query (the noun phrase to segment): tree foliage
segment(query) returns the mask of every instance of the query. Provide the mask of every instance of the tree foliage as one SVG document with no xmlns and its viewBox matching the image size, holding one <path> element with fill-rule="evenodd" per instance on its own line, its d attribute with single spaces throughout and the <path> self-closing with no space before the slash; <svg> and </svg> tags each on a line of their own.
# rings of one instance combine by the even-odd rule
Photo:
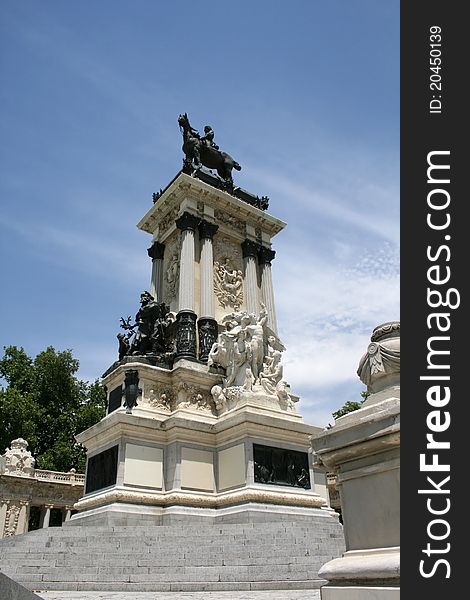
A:
<svg viewBox="0 0 470 600">
<path fill-rule="evenodd" d="M 99 421 L 105 415 L 105 391 L 99 382 L 90 383 L 79 380 L 75 375 L 79 367 L 79 362 L 73 356 L 70 350 L 56 351 L 52 346 L 41 352 L 33 359 L 21 348 L 10 346 L 5 349 L 4 355 L 0 362 L 0 375 L 7 385 L 0 387 L 0 453 L 4 452 L 12 440 L 21 437 L 28 441 L 29 448 L 35 458 L 37 468 L 62 471 L 67 471 L 74 467 L 78 472 L 83 472 L 85 465 L 85 452 L 82 446 L 75 441 L 74 436 Z"/>
<path fill-rule="evenodd" d="M 359 409 L 365 401 L 370 394 L 371 393 L 367 391 L 361 392 L 362 400 L 358 402 L 356 401 L 347 401 L 341 408 L 336 411 L 331 414 L 335 420 L 349 413 Z"/>
</svg>

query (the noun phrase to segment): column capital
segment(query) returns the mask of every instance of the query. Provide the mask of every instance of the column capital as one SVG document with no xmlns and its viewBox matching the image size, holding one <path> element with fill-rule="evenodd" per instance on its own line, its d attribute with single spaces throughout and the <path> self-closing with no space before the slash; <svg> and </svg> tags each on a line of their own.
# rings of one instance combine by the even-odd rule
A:
<svg viewBox="0 0 470 600">
<path fill-rule="evenodd" d="M 217 224 L 205 220 L 201 220 L 198 225 L 200 239 L 208 239 L 212 240 L 217 231 L 219 227 Z"/>
<path fill-rule="evenodd" d="M 175 221 L 176 227 L 182 231 L 190 230 L 194 232 L 198 225 L 200 221 L 199 217 L 188 212 L 185 212 Z"/>
<path fill-rule="evenodd" d="M 260 265 L 269 264 L 274 260 L 276 252 L 273 250 L 269 248 L 262 246 L 259 249 L 258 257 L 259 263 Z"/>
<path fill-rule="evenodd" d="M 254 241 L 249 239 L 245 239 L 241 244 L 243 257 L 244 258 L 252 256 L 253 257 L 257 257 L 258 253 L 260 247 L 258 243 Z"/>
<path fill-rule="evenodd" d="M 157 241 L 154 241 L 151 247 L 147 249 L 148 254 L 152 259 L 153 260 L 158 259 L 162 260 L 164 255 L 165 246 L 166 245 Z"/>
</svg>

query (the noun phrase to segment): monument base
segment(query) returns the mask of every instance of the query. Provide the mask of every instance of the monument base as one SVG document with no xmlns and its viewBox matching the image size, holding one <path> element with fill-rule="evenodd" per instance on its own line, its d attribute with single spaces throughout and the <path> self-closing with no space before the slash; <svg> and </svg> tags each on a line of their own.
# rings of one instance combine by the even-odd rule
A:
<svg viewBox="0 0 470 600">
<path fill-rule="evenodd" d="M 400 588 L 394 587 L 381 587 L 359 586 L 352 587 L 346 586 L 332 586 L 328 585 L 321 588 L 321 600 L 400 600 Z"/>
<path fill-rule="evenodd" d="M 389 600 L 399 598 L 400 556 L 399 546 L 391 548 L 378 548 L 367 550 L 348 551 L 340 558 L 334 559 L 323 566 L 318 574 L 329 581 L 328 585 L 322 588 L 322 600 L 370 600 Z"/>
<path fill-rule="evenodd" d="M 180 360 L 170 372 L 149 364 L 127 364 L 118 366 L 106 378 L 110 399 L 121 394 L 128 366 L 139 372 L 139 394 L 133 408 L 110 404 L 114 409 L 98 423 L 76 438 L 87 447 L 88 459 L 84 496 L 73 506 L 78 512 L 72 521 L 84 523 L 86 519 L 94 522 L 161 525 L 177 510 L 182 519 L 191 516 L 214 522 L 221 521 L 236 513 L 241 522 L 248 522 L 253 514 L 252 507 L 257 506 L 256 515 L 269 511 L 276 520 L 282 513 L 292 516 L 297 511 L 318 512 L 336 522 L 336 514 L 328 508 L 328 493 L 324 470 L 313 465 L 309 437 L 321 429 L 305 424 L 295 411 L 282 406 L 274 397 L 268 402 L 268 394 L 240 393 L 239 402 L 227 403 L 220 412 L 214 407 L 210 391 L 219 377 L 208 372 L 207 366 Z"/>
<path fill-rule="evenodd" d="M 331 525 L 332 531 L 340 531 L 340 527 L 337 513 L 331 509 L 278 505 L 256 502 L 250 502 L 218 509 L 210 508 L 199 508 L 192 506 L 137 506 L 133 504 L 120 503 L 116 502 L 77 513 L 62 526 L 111 526 L 163 526 L 182 523 L 194 524 L 198 522 L 210 524 L 226 523 L 237 524 L 272 522 L 287 522 L 316 521 Z"/>
</svg>

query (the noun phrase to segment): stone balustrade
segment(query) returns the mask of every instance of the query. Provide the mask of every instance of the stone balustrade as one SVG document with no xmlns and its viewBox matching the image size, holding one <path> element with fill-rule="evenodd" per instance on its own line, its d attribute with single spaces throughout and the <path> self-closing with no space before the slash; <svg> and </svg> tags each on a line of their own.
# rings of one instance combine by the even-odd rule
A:
<svg viewBox="0 0 470 600">
<path fill-rule="evenodd" d="M 83 494 L 85 475 L 77 473 L 72 469 L 68 472 L 61 472 L 34 468 L 35 461 L 27 448 L 28 443 L 20 438 L 12 441 L 11 446 L 0 458 L 0 538 L 7 537 L 27 532 L 30 527 L 47 527 L 54 524 L 58 525 L 70 519 L 73 512 L 73 506 Z"/>
<path fill-rule="evenodd" d="M 57 482 L 65 482 L 69 483 L 74 484 L 84 485 L 85 475 L 76 473 L 73 469 L 68 472 L 60 472 L 45 470 L 35 469 L 33 476 L 38 479 Z"/>
</svg>

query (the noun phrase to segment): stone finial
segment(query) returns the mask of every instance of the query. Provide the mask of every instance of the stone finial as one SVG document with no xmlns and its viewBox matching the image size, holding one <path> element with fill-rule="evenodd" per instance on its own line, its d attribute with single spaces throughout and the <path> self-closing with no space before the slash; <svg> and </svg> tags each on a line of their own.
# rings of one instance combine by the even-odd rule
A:
<svg viewBox="0 0 470 600">
<path fill-rule="evenodd" d="M 23 475 L 32 476 L 34 473 L 35 460 L 29 450 L 27 450 L 28 442 L 22 438 L 17 438 L 11 442 L 11 447 L 6 449 L 6 450 L 2 457 L 4 465 L 4 473 L 12 475 Z"/>
<path fill-rule="evenodd" d="M 369 392 L 374 393 L 394 385 L 399 385 L 400 377 L 400 322 L 395 321 L 382 324 L 376 327 L 373 331 L 367 352 L 361 357 L 357 373 L 363 383 L 366 384 Z"/>
</svg>

